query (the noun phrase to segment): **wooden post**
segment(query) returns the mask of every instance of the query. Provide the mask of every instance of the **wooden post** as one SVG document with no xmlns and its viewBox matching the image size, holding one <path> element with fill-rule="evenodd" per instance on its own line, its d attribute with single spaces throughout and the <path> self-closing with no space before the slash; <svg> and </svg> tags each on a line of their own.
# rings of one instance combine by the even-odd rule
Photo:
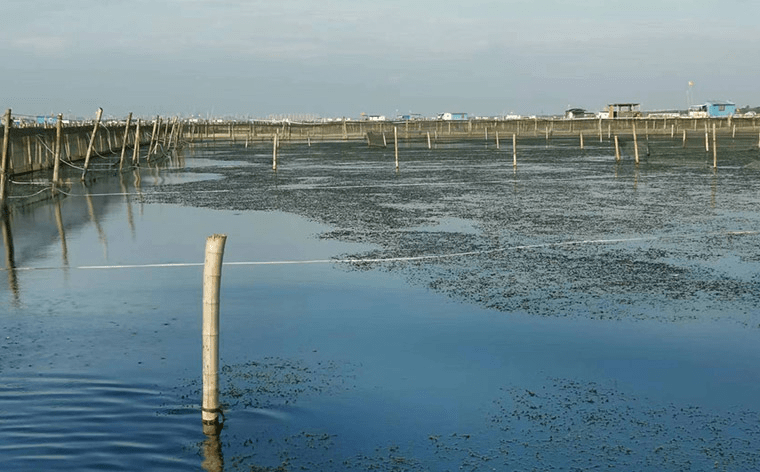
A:
<svg viewBox="0 0 760 472">
<path fill-rule="evenodd" d="M 202 361 L 203 396 L 202 401 L 202 422 L 206 425 L 218 424 L 219 404 L 219 390 L 218 386 L 219 374 L 219 313 L 220 299 L 219 292 L 221 283 L 221 272 L 226 235 L 215 234 L 207 238 L 206 244 L 203 277 Z"/>
<path fill-rule="evenodd" d="M 584 149 L 584 145 L 583 134 L 584 133 L 580 132 L 580 149 Z"/>
<path fill-rule="evenodd" d="M 512 141 L 513 147 L 513 166 L 516 167 L 517 163 L 516 141 L 516 134 L 513 133 Z"/>
<path fill-rule="evenodd" d="M 716 126 L 713 122 L 712 129 L 713 153 L 713 168 L 717 168 L 717 150 L 716 139 L 717 141 L 716 134 Z"/>
<path fill-rule="evenodd" d="M 616 135 L 614 136 L 615 150 L 615 155 L 616 161 L 620 161 L 621 157 L 620 155 L 619 144 L 618 136 Z"/>
<path fill-rule="evenodd" d="M 709 152 L 709 134 L 706 126 L 705 133 L 705 151 L 708 152 Z"/>
<path fill-rule="evenodd" d="M 119 170 L 123 169 L 122 168 L 126 153 L 126 149 L 128 140 L 130 125 L 131 124 L 132 112 L 129 112 L 126 122 L 124 137 L 122 145 L 121 154 L 119 164 Z"/>
<path fill-rule="evenodd" d="M 172 121 L 171 130 L 170 134 L 169 132 L 169 137 L 167 147 L 166 146 L 167 151 L 171 148 L 173 141 L 175 144 L 175 148 L 176 146 L 176 142 L 178 138 L 178 136 L 175 137 L 176 132 L 177 134 L 178 128 L 178 118 L 175 116 Z M 167 129 L 169 123 L 167 121 Z"/>
<path fill-rule="evenodd" d="M 397 130 L 397 126 L 394 126 L 394 139 L 395 159 L 395 169 L 398 170 L 399 168 L 398 144 Z"/>
<path fill-rule="evenodd" d="M 83 173 L 80 180 L 84 181 L 89 166 L 89 162 L 92 153 L 97 132 L 100 122 L 102 116 L 103 108 L 98 108 L 95 122 L 86 155 L 85 160 Z"/>
<path fill-rule="evenodd" d="M 141 121 L 142 120 L 138 119 L 136 125 L 136 126 L 133 155 L 132 160 L 132 164 L 135 166 L 139 166 L 139 158 L 141 139 L 140 131 Z"/>
<path fill-rule="evenodd" d="M 633 131 L 634 148 L 635 158 L 635 163 L 638 164 L 639 162 L 639 155 L 637 139 L 637 135 L 636 130 L 635 123 L 636 122 L 632 123 Z"/>
<path fill-rule="evenodd" d="M 59 114 L 57 118 L 56 127 L 56 137 L 54 149 L 54 166 L 52 182 L 53 188 L 54 190 L 59 183 L 59 176 L 60 162 L 62 150 L 62 114 Z"/>
<path fill-rule="evenodd" d="M 7 109 L 4 122 L 4 134 L 2 148 L 2 155 L 0 163 L 0 213 L 4 213 L 7 194 L 7 182 L 8 178 L 7 173 L 8 169 L 9 147 L 10 131 L 12 127 L 12 122 L 11 109 Z"/>
<path fill-rule="evenodd" d="M 277 169 L 277 155 L 278 139 L 278 135 L 279 134 L 275 133 L 273 139 L 273 160 L 272 169 L 276 171 Z"/>
<path fill-rule="evenodd" d="M 499 134 L 497 130 L 495 133 L 496 147 L 496 149 L 498 150 L 500 149 L 500 145 Z"/>
<path fill-rule="evenodd" d="M 674 124 L 671 124 L 671 140 L 674 136 Z"/>
<path fill-rule="evenodd" d="M 431 143 L 431 139 L 430 134 L 431 133 L 427 132 L 427 143 L 429 151 L 431 149 L 432 149 Z"/>
<path fill-rule="evenodd" d="M 599 121 L 599 139 L 600 143 L 603 142 L 602 122 L 602 118 L 600 116 Z"/>
<path fill-rule="evenodd" d="M 687 132 L 685 128 L 683 131 L 683 140 L 682 147 L 686 148 L 687 136 Z"/>
<path fill-rule="evenodd" d="M 148 152 L 146 159 L 148 161 L 150 161 L 151 154 L 153 150 L 154 142 L 157 146 L 157 136 L 156 134 L 158 129 L 160 117 L 157 115 L 154 122 L 149 145 Z"/>
<path fill-rule="evenodd" d="M 735 138 L 736 130 L 736 126 L 737 125 L 733 124 L 732 131 L 732 138 Z"/>
</svg>

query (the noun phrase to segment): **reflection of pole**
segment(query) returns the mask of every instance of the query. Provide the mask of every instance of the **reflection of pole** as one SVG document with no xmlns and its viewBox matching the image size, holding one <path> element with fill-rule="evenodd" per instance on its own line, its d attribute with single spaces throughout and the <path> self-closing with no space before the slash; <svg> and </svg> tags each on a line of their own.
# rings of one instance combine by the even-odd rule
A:
<svg viewBox="0 0 760 472">
<path fill-rule="evenodd" d="M 5 114 L 4 127 L 4 134 L 2 148 L 2 155 L 0 163 L 0 212 L 4 212 L 7 194 L 7 182 L 8 158 L 10 131 L 12 126 L 11 113 L 11 109 L 8 109 Z"/>
<path fill-rule="evenodd" d="M 218 424 L 219 404 L 218 393 L 219 349 L 219 294 L 221 279 L 221 271 L 226 235 L 214 234 L 206 239 L 205 262 L 203 276 L 203 309 L 202 332 L 202 349 L 203 365 L 202 376 L 203 381 L 202 420 L 204 425 L 213 425 Z"/>
<path fill-rule="evenodd" d="M 207 472 L 222 472 L 224 467 L 222 448 L 220 437 L 221 425 L 204 425 L 204 434 L 206 435 L 206 439 L 203 443 L 203 456 L 204 458 L 201 464 L 202 469 Z"/>
<path fill-rule="evenodd" d="M 130 228 L 131 232 L 134 237 L 135 231 L 134 221 L 131 203 L 127 188 L 125 182 L 124 175 L 121 173 L 119 177 L 120 187 L 125 197 L 127 209 L 127 214 L 128 224 Z"/>
<path fill-rule="evenodd" d="M 8 274 L 8 281 L 11 292 L 14 294 L 14 299 L 15 303 L 19 303 L 19 290 L 15 264 L 13 239 L 11 230 L 9 213 L 3 210 L 1 219 L 2 227 L 2 231 L 4 243 L 6 260 L 6 267 Z"/>
<path fill-rule="evenodd" d="M 95 139 L 103 112 L 103 108 L 98 108 L 95 122 L 90 140 L 85 158 L 84 168 L 81 180 L 84 180 L 89 167 L 89 163 L 93 150 L 95 142 Z"/>
<path fill-rule="evenodd" d="M 107 240 L 104 232 L 96 216 L 94 206 L 91 195 L 85 187 L 85 199 L 87 204 L 88 210 L 89 215 L 98 233 L 100 241 L 103 244 L 104 256 L 107 260 Z"/>
<path fill-rule="evenodd" d="M 64 266 L 68 267 L 68 262 L 67 245 L 65 231 L 62 216 L 60 199 L 56 197 L 55 210 L 55 215 L 57 227 L 59 235 L 61 241 L 62 257 Z"/>
</svg>

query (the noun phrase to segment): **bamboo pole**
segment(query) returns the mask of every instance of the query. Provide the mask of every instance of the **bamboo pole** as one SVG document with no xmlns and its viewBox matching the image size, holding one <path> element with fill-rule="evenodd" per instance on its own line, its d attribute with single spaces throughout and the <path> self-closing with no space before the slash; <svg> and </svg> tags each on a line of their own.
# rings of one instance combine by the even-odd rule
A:
<svg viewBox="0 0 760 472">
<path fill-rule="evenodd" d="M 599 121 L 599 139 L 600 143 L 603 142 L 603 138 L 602 123 L 602 119 L 600 116 Z"/>
<path fill-rule="evenodd" d="M 54 191 L 59 182 L 59 176 L 60 164 L 62 149 L 62 114 L 59 114 L 57 118 L 56 127 L 56 134 L 54 150 L 54 165 L 52 183 Z"/>
<path fill-rule="evenodd" d="M 709 152 L 709 134 L 706 126 L 705 133 L 705 151 L 708 152 Z"/>
<path fill-rule="evenodd" d="M 615 149 L 615 157 L 618 162 L 621 160 L 619 145 L 618 135 L 615 135 L 614 137 Z"/>
<path fill-rule="evenodd" d="M 712 129 L 713 153 L 713 168 L 717 168 L 717 145 L 716 130 L 716 126 L 713 122 Z"/>
<path fill-rule="evenodd" d="M 427 145 L 429 150 L 432 149 L 431 142 L 431 137 L 429 132 L 427 132 Z"/>
<path fill-rule="evenodd" d="M 579 135 L 580 137 L 580 148 L 581 150 L 584 149 L 584 141 L 583 134 L 581 131 Z"/>
<path fill-rule="evenodd" d="M 136 125 L 135 137 L 134 144 L 132 163 L 135 166 L 139 166 L 139 157 L 141 140 L 140 129 L 141 124 L 141 120 L 138 118 Z"/>
<path fill-rule="evenodd" d="M 202 410 L 202 421 L 204 425 L 213 425 L 218 423 L 219 405 L 219 391 L 218 387 L 219 373 L 219 317 L 221 273 L 224 249 L 227 235 L 215 234 L 207 238 L 206 245 L 203 278 L 203 306 L 202 335 L 202 377 L 203 381 Z"/>
<path fill-rule="evenodd" d="M 90 141 L 88 147 L 85 159 L 84 168 L 81 178 L 82 181 L 84 181 L 87 171 L 88 171 L 89 163 L 92 153 L 96 136 L 102 115 L 104 109 L 98 108 L 97 114 Z"/>
<path fill-rule="evenodd" d="M 12 121 L 11 110 L 10 108 L 6 111 L 4 123 L 4 134 L 2 148 L 2 155 L 0 163 L 0 213 L 4 213 L 7 194 L 7 182 L 8 178 L 7 173 L 8 169 L 9 147 L 10 132 L 12 127 Z"/>
<path fill-rule="evenodd" d="M 686 148 L 687 137 L 687 133 L 686 129 L 683 130 L 682 147 Z"/>
<path fill-rule="evenodd" d="M 278 135 L 279 134 L 275 133 L 273 139 L 273 160 L 272 169 L 276 171 L 277 169 L 277 155 L 278 139 Z"/>
<path fill-rule="evenodd" d="M 149 144 L 148 152 L 146 158 L 147 161 L 150 161 L 151 154 L 153 150 L 154 142 L 157 146 L 157 132 L 159 124 L 160 117 L 157 115 L 154 122 L 151 137 Z"/>
<path fill-rule="evenodd" d="M 517 163 L 516 141 L 516 134 L 513 133 L 512 141 L 513 147 L 513 166 L 516 167 Z"/>
<path fill-rule="evenodd" d="M 126 153 L 126 149 L 128 141 L 129 131 L 131 123 L 132 116 L 132 112 L 129 112 L 126 122 L 125 131 L 123 140 L 119 164 L 119 170 L 121 171 L 123 166 L 123 162 L 125 158 Z"/>
<path fill-rule="evenodd" d="M 638 164 L 639 162 L 639 153 L 638 146 L 636 128 L 635 123 L 636 122 L 632 123 L 633 131 L 634 148 L 635 158 L 635 163 Z"/>
<path fill-rule="evenodd" d="M 394 125 L 394 139 L 395 159 L 395 168 L 398 172 L 399 166 L 398 143 L 397 129 L 396 125 L 395 127 Z"/>
<path fill-rule="evenodd" d="M 496 149 L 498 150 L 500 149 L 500 145 L 499 134 L 497 130 L 495 133 Z"/>
</svg>

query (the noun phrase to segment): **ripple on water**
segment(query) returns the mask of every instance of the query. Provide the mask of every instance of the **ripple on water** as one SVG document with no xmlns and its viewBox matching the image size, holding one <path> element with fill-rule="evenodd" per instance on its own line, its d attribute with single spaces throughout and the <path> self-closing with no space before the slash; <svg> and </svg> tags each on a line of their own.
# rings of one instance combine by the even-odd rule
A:
<svg viewBox="0 0 760 472">
<path fill-rule="evenodd" d="M 173 401 L 150 385 L 127 384 L 107 379 L 60 374 L 49 375 L 6 377 L 0 387 L 3 415 L 4 442 L 0 446 L 0 470 L 24 471 L 29 470 L 185 470 L 198 467 L 197 450 L 187 450 L 187 445 L 202 440 L 197 411 L 173 407 L 171 415 L 166 413 L 166 406 Z"/>
</svg>

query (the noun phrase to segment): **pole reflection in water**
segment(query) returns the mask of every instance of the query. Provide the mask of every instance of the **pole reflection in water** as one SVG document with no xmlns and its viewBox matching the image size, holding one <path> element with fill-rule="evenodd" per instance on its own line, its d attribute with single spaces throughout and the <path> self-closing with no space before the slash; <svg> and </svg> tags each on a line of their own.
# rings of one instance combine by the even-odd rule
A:
<svg viewBox="0 0 760 472">
<path fill-rule="evenodd" d="M 8 279 L 9 287 L 13 295 L 14 306 L 20 304 L 20 298 L 18 282 L 15 263 L 14 247 L 13 242 L 13 237 L 11 229 L 10 216 L 8 211 L 2 211 L 2 216 L 0 225 L 2 231 L 5 250 L 6 268 Z"/>
<path fill-rule="evenodd" d="M 125 199 L 127 215 L 127 219 L 133 239 L 136 237 L 136 233 L 133 214 L 132 207 L 129 194 L 126 185 L 123 173 L 119 175 L 119 180 L 121 192 L 125 195 Z"/>
<path fill-rule="evenodd" d="M 100 242 L 103 246 L 104 258 L 106 261 L 108 258 L 108 254 L 107 239 L 105 233 L 102 228 L 96 215 L 92 198 L 92 196 L 84 184 L 84 193 L 89 215 L 98 233 Z"/>
<path fill-rule="evenodd" d="M 224 465 L 220 435 L 223 428 L 223 423 L 216 423 L 212 424 L 203 424 L 203 432 L 206 438 L 202 445 L 203 455 L 203 459 L 201 466 L 205 472 L 223 472 Z"/>
<path fill-rule="evenodd" d="M 717 168 L 713 166 L 713 171 L 711 181 L 711 197 L 710 202 L 713 209 L 716 207 L 717 180 Z"/>
<path fill-rule="evenodd" d="M 68 253 L 65 230 L 63 222 L 61 207 L 61 202 L 59 197 L 56 197 L 54 206 L 56 223 L 59 235 L 61 241 L 62 263 L 64 267 L 68 267 L 69 263 L 68 260 Z"/>
</svg>

